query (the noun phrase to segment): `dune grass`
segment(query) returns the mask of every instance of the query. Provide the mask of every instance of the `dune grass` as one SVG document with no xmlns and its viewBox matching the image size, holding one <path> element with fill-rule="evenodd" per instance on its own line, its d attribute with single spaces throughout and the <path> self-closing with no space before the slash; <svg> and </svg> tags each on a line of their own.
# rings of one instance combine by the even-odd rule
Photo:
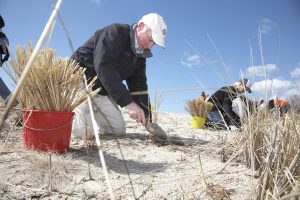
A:
<svg viewBox="0 0 300 200">
<path fill-rule="evenodd" d="M 259 177 L 258 182 L 253 181 L 253 199 L 289 199 L 293 198 L 298 199 L 300 196 L 300 146 L 300 101 L 299 103 L 300 95 L 289 98 L 292 108 L 288 114 L 281 118 L 278 112 L 271 112 L 267 109 L 256 112 L 254 108 L 247 101 L 244 106 L 247 110 L 247 117 L 246 121 L 242 123 L 242 128 L 235 145 L 237 149 L 233 152 L 231 157 L 235 157 L 242 152 L 242 157 L 247 166 L 253 170 L 253 178 Z M 224 75 L 229 75 L 227 66 L 225 64 L 221 55 L 210 37 L 209 38 L 220 59 L 219 63 L 223 64 L 224 69 L 227 73 L 223 75 L 219 71 L 214 62 L 201 54 L 189 43 L 188 44 L 202 60 L 209 65 L 226 85 L 228 85 L 226 80 L 232 77 L 224 77 Z M 261 33 L 259 33 L 259 45 L 261 54 L 262 66 L 265 66 L 262 51 Z M 266 87 L 265 92 L 266 97 L 265 101 L 269 100 L 270 92 Z M 250 47 L 250 54 L 251 66 L 253 66 L 252 47 Z M 241 78 L 244 78 L 243 74 L 241 72 Z M 227 163 L 220 171 L 226 167 Z M 265 73 L 265 81 L 267 77 Z M 231 162 L 232 158 L 227 162 Z"/>
<path fill-rule="evenodd" d="M 243 136 L 247 144 L 244 151 L 246 164 L 254 170 L 259 172 L 260 176 L 258 186 L 257 199 L 279 199 L 295 191 L 299 191 L 300 163 L 300 127 L 299 114 L 292 111 L 287 114 L 283 117 L 280 117 L 278 113 L 262 113 L 266 111 L 262 111 L 251 115 L 243 130 Z"/>
<path fill-rule="evenodd" d="M 18 97 L 22 109 L 44 110 L 53 111 L 73 111 L 77 106 L 86 101 L 88 95 L 93 96 L 100 90 L 98 89 L 93 92 L 92 87 L 96 79 L 96 77 L 92 80 L 85 90 L 82 89 L 83 85 L 83 78 L 85 69 L 81 67 L 75 61 L 64 58 L 56 58 L 54 49 L 45 48 L 39 51 L 33 63 L 27 78 Z M 17 77 L 12 80 L 16 83 L 20 77 L 33 50 L 32 48 L 32 44 L 30 43 L 28 48 L 21 46 L 16 47 L 16 59 L 11 59 L 10 64 Z"/>
<path fill-rule="evenodd" d="M 205 101 L 199 98 L 198 99 L 194 99 L 187 101 L 185 108 L 185 109 L 191 116 L 196 117 L 201 117 L 205 118 L 207 114 L 211 109 L 213 105 L 212 103 Z"/>
</svg>

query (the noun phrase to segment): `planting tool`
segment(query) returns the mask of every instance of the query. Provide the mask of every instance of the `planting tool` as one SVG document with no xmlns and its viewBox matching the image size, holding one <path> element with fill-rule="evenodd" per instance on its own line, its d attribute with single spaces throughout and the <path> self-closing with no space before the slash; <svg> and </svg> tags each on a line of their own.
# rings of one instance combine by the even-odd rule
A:
<svg viewBox="0 0 300 200">
<path fill-rule="evenodd" d="M 165 131 L 158 125 L 154 123 L 151 123 L 149 122 L 146 127 L 146 130 L 150 133 L 150 137 L 152 141 L 157 142 L 161 142 L 166 141 L 168 137 Z"/>
</svg>

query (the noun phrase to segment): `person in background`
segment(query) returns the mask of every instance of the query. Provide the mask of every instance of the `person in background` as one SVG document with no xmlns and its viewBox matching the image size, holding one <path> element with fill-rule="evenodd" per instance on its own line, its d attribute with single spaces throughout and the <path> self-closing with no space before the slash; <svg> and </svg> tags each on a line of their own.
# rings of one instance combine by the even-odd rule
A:
<svg viewBox="0 0 300 200">
<path fill-rule="evenodd" d="M 260 100 L 255 101 L 255 108 L 256 112 L 258 112 L 262 110 L 265 110 L 267 108 L 267 104 L 266 103 L 263 99 L 258 99 Z"/>
<path fill-rule="evenodd" d="M 9 52 L 8 48 L 9 42 L 8 38 L 6 36 L 2 31 L 2 29 L 5 25 L 5 24 L 4 20 L 1 15 L 0 16 L 0 67 L 7 61 L 10 55 Z M 3 100 L 7 101 L 7 98 L 10 96 L 11 92 L 8 88 L 0 76 L 0 95 Z"/>
<path fill-rule="evenodd" d="M 200 100 L 206 101 L 209 95 L 207 94 L 203 91 L 202 91 L 200 96 L 199 97 Z"/>
<path fill-rule="evenodd" d="M 261 110 L 266 108 L 267 107 L 266 102 L 262 99 L 260 99 L 258 103 L 258 110 Z"/>
<path fill-rule="evenodd" d="M 239 96 L 247 91 L 247 92 L 251 93 L 251 82 L 247 79 L 242 79 L 231 86 L 227 86 L 223 87 L 218 90 L 213 94 L 212 94 L 208 100 L 209 102 L 213 103 L 213 107 L 207 116 L 206 121 L 206 126 L 213 127 L 219 129 L 227 129 L 227 127 L 232 129 L 236 129 L 240 127 L 242 122 L 245 117 L 245 104 Z"/>
<path fill-rule="evenodd" d="M 122 133 L 126 132 L 124 119 L 118 106 L 124 107 L 132 119 L 146 127 L 149 120 L 151 121 L 151 107 L 147 91 L 148 89 L 146 71 L 146 59 L 153 57 L 151 50 L 155 44 L 165 49 L 165 39 L 167 28 L 162 16 L 156 13 L 151 13 L 144 16 L 136 23 L 132 25 L 116 23 L 107 26 L 95 32 L 83 45 L 78 48 L 71 58 L 77 61 L 82 67 L 86 68 L 85 73 L 88 81 L 97 75 L 97 80 L 93 88 L 101 88 L 101 91 L 95 96 L 92 99 L 95 115 L 98 125 L 104 133 Z M 88 104 L 85 103 L 74 112 L 88 111 Z M 87 116 L 90 114 L 85 112 L 83 115 Z"/>
<path fill-rule="evenodd" d="M 278 98 L 277 96 L 275 99 L 271 99 L 268 103 L 268 108 L 269 110 L 276 109 L 278 111 L 279 111 L 281 117 L 282 117 L 287 113 L 290 108 L 290 106 L 288 102 L 288 101 L 283 100 Z"/>
</svg>

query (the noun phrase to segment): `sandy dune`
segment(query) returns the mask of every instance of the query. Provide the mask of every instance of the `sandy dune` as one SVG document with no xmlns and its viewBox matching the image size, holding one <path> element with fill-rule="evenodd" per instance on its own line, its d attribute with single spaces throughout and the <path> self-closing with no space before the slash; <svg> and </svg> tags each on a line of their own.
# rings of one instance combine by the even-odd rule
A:
<svg viewBox="0 0 300 200">
<path fill-rule="evenodd" d="M 251 199 L 253 194 L 256 180 L 251 175 L 251 170 L 246 167 L 241 156 L 237 156 L 228 165 L 226 162 L 234 152 L 238 151 L 240 147 L 236 144 L 240 138 L 240 132 L 226 131 L 217 131 L 205 129 L 192 129 L 190 115 L 183 115 L 161 112 L 158 116 L 158 123 L 167 133 L 169 138 L 167 144 L 160 144 L 154 143 L 149 139 L 149 135 L 145 129 L 125 115 L 127 126 L 127 133 L 121 136 L 101 135 L 100 139 L 103 149 L 109 177 L 115 199 L 222 199 Z M 94 141 L 87 141 L 71 138 L 70 150 L 66 153 L 61 155 L 24 150 L 22 144 L 22 127 L 11 127 L 15 119 L 10 117 L 1 131 L 0 140 L 0 199 L 110 199 L 107 183 L 102 169 L 97 146 Z M 204 174 L 201 171 L 199 157 L 200 156 Z M 204 180 L 208 181 L 206 185 Z"/>
</svg>

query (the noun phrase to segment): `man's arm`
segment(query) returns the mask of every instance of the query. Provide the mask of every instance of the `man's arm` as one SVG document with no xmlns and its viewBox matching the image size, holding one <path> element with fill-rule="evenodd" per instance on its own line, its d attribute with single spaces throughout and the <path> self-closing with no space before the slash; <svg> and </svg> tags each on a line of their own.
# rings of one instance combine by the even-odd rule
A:
<svg viewBox="0 0 300 200">
<path fill-rule="evenodd" d="M 214 105 L 212 110 L 216 110 L 221 109 L 220 111 L 223 112 L 222 103 L 222 102 L 224 98 L 224 89 L 223 87 L 221 88 L 211 95 L 208 100 L 210 102 L 214 104 L 212 105 Z"/>
<path fill-rule="evenodd" d="M 133 99 L 143 110 L 146 117 L 151 120 L 151 115 L 150 106 L 151 108 L 149 96 L 147 92 L 148 88 L 146 74 L 146 66 L 145 59 L 140 58 L 136 61 L 139 66 L 135 72 L 133 76 L 126 80 L 127 85 L 130 93 L 131 93 Z"/>
<path fill-rule="evenodd" d="M 127 42 L 125 41 L 127 37 L 120 35 L 116 27 L 111 27 L 105 30 L 95 38 L 96 42 L 94 56 L 94 62 L 95 68 L 97 75 L 108 94 L 122 107 L 126 107 L 127 110 L 131 118 L 135 119 L 138 123 L 141 122 L 146 127 L 146 120 L 144 112 L 134 101 L 127 88 L 123 83 L 121 76 L 118 70 L 117 70 L 119 62 L 118 63 L 118 58 L 122 55 L 124 47 L 122 45 Z"/>
</svg>

